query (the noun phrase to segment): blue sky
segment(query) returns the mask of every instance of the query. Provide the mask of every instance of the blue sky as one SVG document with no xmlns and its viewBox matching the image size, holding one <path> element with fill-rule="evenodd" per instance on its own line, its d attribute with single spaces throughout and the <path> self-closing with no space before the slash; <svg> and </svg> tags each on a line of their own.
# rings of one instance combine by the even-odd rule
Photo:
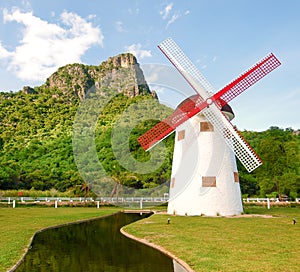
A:
<svg viewBox="0 0 300 272">
<path fill-rule="evenodd" d="M 294 0 L 199 0 L 181 1 L 113 0 L 107 1 L 77 0 L 31 0 L 14 0 L 8 1 L 0 0 L 0 91 L 18 91 L 25 85 L 36 86 L 40 85 L 59 67 L 69 63 L 79 62 L 96 66 L 111 56 L 125 52 L 133 52 L 141 64 L 169 64 L 157 47 L 158 43 L 171 36 L 216 89 L 223 87 L 266 55 L 272 51 L 280 60 L 282 65 L 247 91 L 230 103 L 237 117 L 232 121 L 239 129 L 255 130 L 259 131 L 267 129 L 271 126 L 300 128 L 300 18 L 300 1 Z"/>
</svg>

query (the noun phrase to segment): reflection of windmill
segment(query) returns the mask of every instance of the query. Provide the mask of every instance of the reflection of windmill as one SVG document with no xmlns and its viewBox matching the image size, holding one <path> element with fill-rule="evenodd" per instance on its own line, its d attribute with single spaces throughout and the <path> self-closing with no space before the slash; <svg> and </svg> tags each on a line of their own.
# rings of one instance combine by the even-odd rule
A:
<svg viewBox="0 0 300 272">
<path fill-rule="evenodd" d="M 274 55 L 270 54 L 232 82 L 213 95 L 213 88 L 181 50 L 173 40 L 169 38 L 158 45 L 161 50 L 197 93 L 184 101 L 179 105 L 172 115 L 163 120 L 139 138 L 139 142 L 146 151 L 176 130 L 176 134 L 169 196 L 168 213 L 195 215 L 205 214 L 210 215 L 230 215 L 239 214 L 243 211 L 237 169 L 234 153 L 249 172 L 261 165 L 261 160 L 232 125 L 229 120 L 235 116 L 227 103 L 281 64 Z"/>
</svg>

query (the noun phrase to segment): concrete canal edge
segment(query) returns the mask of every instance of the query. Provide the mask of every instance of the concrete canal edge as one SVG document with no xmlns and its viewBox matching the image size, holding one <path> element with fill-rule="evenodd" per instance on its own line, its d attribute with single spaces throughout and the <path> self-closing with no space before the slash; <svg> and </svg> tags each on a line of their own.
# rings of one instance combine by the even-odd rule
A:
<svg viewBox="0 0 300 272">
<path fill-rule="evenodd" d="M 120 231 L 123 235 L 138 242 L 142 243 L 155 249 L 160 251 L 164 254 L 168 256 L 174 260 L 179 264 L 188 272 L 196 272 L 192 269 L 191 269 L 189 265 L 185 262 L 176 256 L 172 253 L 163 248 L 163 247 L 150 242 L 145 239 L 141 238 L 139 238 L 128 233 L 124 230 L 125 225 L 124 227 L 121 228 Z"/>
</svg>

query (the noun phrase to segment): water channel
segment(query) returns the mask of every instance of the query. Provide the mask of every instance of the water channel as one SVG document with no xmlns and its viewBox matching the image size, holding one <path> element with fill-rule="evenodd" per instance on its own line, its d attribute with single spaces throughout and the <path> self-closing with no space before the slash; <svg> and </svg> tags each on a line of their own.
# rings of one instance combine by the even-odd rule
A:
<svg viewBox="0 0 300 272">
<path fill-rule="evenodd" d="M 128 238 L 122 235 L 119 230 L 123 226 L 148 216 L 150 214 L 120 213 L 94 220 L 47 229 L 36 234 L 32 242 L 31 247 L 24 259 L 15 271 L 20 272 L 47 272 L 51 271 L 60 272 L 103 272 L 132 272 L 156 272 L 185 271 L 180 265 L 164 254 L 152 248 Z"/>
</svg>

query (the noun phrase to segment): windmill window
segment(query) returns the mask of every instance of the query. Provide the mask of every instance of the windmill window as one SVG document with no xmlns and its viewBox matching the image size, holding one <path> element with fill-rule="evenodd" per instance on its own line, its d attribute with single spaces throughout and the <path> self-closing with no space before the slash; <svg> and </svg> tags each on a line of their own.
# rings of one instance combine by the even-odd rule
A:
<svg viewBox="0 0 300 272">
<path fill-rule="evenodd" d="M 184 139 L 185 137 L 185 130 L 180 130 L 182 131 L 178 131 L 178 133 L 177 140 L 179 141 Z"/>
<path fill-rule="evenodd" d="M 234 181 L 238 183 L 239 181 L 239 177 L 238 172 L 234 172 Z"/>
<path fill-rule="evenodd" d="M 214 129 L 211 123 L 209 122 L 200 122 L 200 130 L 201 132 L 205 132 L 214 131 Z"/>
<path fill-rule="evenodd" d="M 171 181 L 171 188 L 174 188 L 175 182 L 175 178 L 172 178 Z"/>
<path fill-rule="evenodd" d="M 202 179 L 202 187 L 216 187 L 216 177 L 212 176 L 203 176 Z"/>
</svg>

